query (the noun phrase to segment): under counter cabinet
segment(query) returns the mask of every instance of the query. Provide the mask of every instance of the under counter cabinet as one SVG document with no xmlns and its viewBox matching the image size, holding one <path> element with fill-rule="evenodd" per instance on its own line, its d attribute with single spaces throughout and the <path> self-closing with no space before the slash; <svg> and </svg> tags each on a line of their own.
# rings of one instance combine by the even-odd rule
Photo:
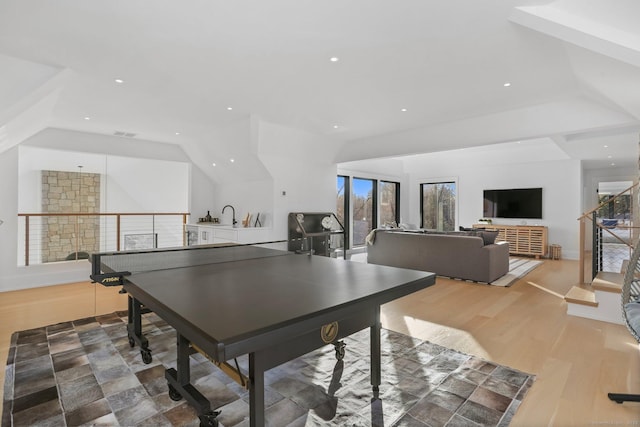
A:
<svg viewBox="0 0 640 427">
<path fill-rule="evenodd" d="M 199 227 L 199 237 L 198 241 L 200 245 L 204 245 L 214 243 L 214 233 L 213 231 L 209 229 L 205 229 L 204 227 Z"/>
<path fill-rule="evenodd" d="M 202 245 L 224 243 L 237 243 L 244 244 L 265 242 L 270 240 L 271 228 L 261 227 L 234 228 L 230 226 L 189 225 L 187 225 L 187 229 L 190 234 L 193 230 L 197 230 L 197 244 Z M 193 240 L 187 240 L 192 244 Z"/>
</svg>

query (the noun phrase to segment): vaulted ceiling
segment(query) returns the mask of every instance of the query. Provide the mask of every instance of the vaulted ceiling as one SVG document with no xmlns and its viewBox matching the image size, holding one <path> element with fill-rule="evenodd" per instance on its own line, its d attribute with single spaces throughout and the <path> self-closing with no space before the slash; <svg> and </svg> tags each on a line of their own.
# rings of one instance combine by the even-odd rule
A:
<svg viewBox="0 0 640 427">
<path fill-rule="evenodd" d="M 207 154 L 226 141 L 216 137 L 218 127 L 250 116 L 302 130 L 340 142 L 336 162 L 396 156 L 519 141 L 540 141 L 557 146 L 564 157 L 584 160 L 587 168 L 637 165 L 640 118 L 640 3 L 634 0 L 617 0 L 614 7 L 606 0 L 450 0 L 446 1 L 328 0 L 127 0 L 99 1 L 3 0 L 0 4 L 0 152 L 49 126 L 103 134 L 129 134 L 132 144 L 138 139 L 208 147 Z"/>
</svg>

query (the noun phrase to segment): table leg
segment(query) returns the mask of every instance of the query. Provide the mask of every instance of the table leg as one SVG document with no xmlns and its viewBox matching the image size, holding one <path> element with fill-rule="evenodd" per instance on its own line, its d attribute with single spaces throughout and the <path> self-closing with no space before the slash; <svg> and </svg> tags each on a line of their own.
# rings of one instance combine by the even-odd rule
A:
<svg viewBox="0 0 640 427">
<path fill-rule="evenodd" d="M 257 357 L 256 353 L 250 353 L 249 355 L 250 401 L 250 427 L 265 426 L 265 416 L 264 412 L 265 408 L 264 403 L 264 366 L 261 366 L 259 354 Z"/>
<path fill-rule="evenodd" d="M 371 383 L 373 387 L 374 397 L 378 398 L 379 387 L 381 383 L 381 339 L 380 335 L 381 331 L 380 316 L 380 308 L 377 306 L 375 318 L 375 323 L 370 328 L 370 341 L 371 349 L 370 347 L 371 361 Z"/>
<path fill-rule="evenodd" d="M 213 427 L 218 426 L 217 416 L 219 415 L 220 411 L 212 411 L 210 403 L 194 386 L 190 384 L 190 344 L 188 340 L 179 333 L 177 333 L 177 354 L 176 369 L 170 368 L 165 371 L 165 378 L 168 383 L 170 398 L 175 401 L 181 400 L 184 397 L 197 411 L 201 426 Z"/>
<path fill-rule="evenodd" d="M 128 299 L 128 320 L 127 327 L 129 343 L 131 347 L 134 347 L 136 343 L 134 337 L 135 333 L 134 322 L 134 316 L 135 316 L 134 312 L 133 303 L 134 299 L 129 294 Z"/>
<path fill-rule="evenodd" d="M 181 334 L 177 334 L 177 359 L 176 363 L 177 373 L 177 380 L 180 386 L 184 387 L 185 385 L 189 384 L 190 380 L 190 350 L 189 341 L 182 336 Z"/>
<path fill-rule="evenodd" d="M 144 363 L 149 364 L 152 360 L 151 351 L 148 346 L 148 340 L 143 336 L 142 331 L 141 317 L 142 311 L 142 304 L 133 297 L 129 296 L 128 301 L 128 323 L 127 327 L 129 343 L 132 348 L 137 343 L 141 348 L 140 352 Z"/>
</svg>

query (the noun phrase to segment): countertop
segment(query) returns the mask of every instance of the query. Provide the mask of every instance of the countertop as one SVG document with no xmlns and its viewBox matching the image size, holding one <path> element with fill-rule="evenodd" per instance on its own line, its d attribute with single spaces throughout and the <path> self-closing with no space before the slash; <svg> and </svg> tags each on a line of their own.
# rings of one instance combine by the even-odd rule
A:
<svg viewBox="0 0 640 427">
<path fill-rule="evenodd" d="M 239 230 L 263 229 L 266 229 L 270 227 L 243 227 L 239 224 L 234 227 L 230 224 L 219 224 L 207 222 L 199 222 L 195 224 L 186 224 L 192 226 L 196 226 L 203 227 L 201 226 L 210 227 L 214 227 L 218 229 Z"/>
</svg>

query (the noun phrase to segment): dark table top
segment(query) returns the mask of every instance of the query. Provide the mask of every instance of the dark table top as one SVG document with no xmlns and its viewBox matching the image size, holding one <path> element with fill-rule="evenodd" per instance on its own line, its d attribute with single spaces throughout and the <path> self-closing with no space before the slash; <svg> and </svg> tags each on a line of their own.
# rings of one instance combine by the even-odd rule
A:
<svg viewBox="0 0 640 427">
<path fill-rule="evenodd" d="M 179 251 L 172 254 L 173 265 L 167 260 L 158 263 L 169 269 L 135 273 L 126 277 L 125 290 L 155 311 L 177 329 L 183 327 L 206 339 L 220 348 L 303 321 L 308 318 L 352 306 L 362 308 L 362 303 L 377 306 L 431 285 L 436 280 L 433 273 L 389 267 L 248 246 L 221 248 L 207 255 L 207 251 Z M 180 266 L 189 263 L 190 258 L 194 265 L 186 267 Z"/>
</svg>

